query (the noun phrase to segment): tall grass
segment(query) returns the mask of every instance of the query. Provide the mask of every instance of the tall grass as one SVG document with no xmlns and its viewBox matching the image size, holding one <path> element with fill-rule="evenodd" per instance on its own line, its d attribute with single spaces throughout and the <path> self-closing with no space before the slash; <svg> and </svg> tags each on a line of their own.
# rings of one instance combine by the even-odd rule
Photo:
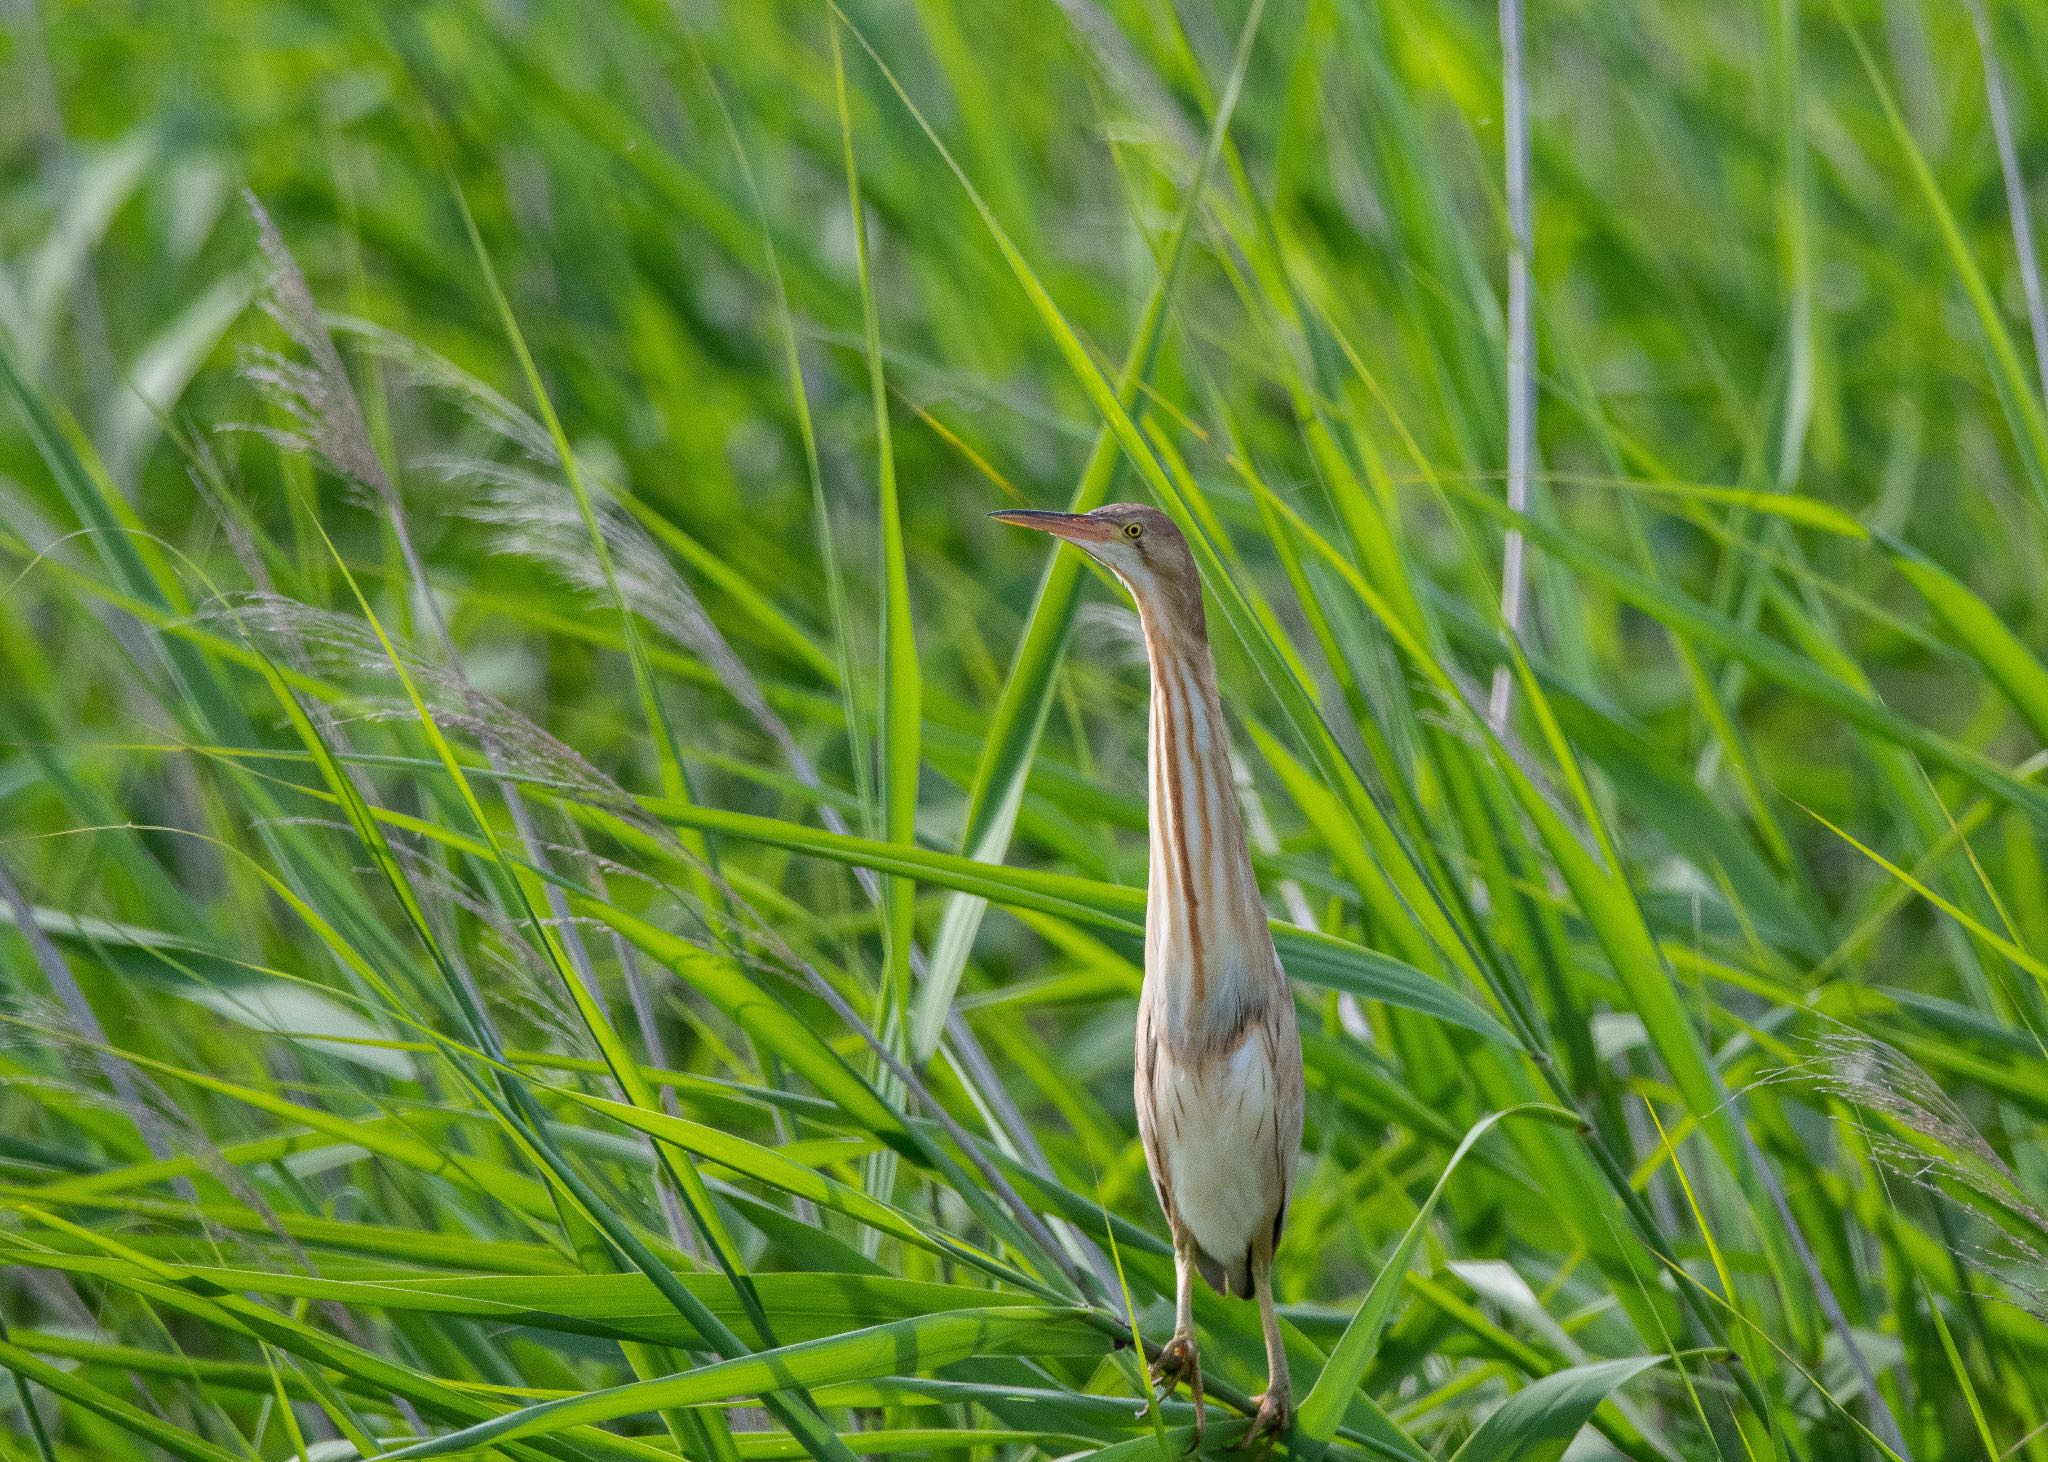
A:
<svg viewBox="0 0 2048 1462">
<path fill-rule="evenodd" d="M 1411 1458 L 2048 1458 L 2047 785 L 2048 416 L 2033 228 L 2048 181 L 2048 12 L 1901 0 L 1547 7 L 1445 0 L 687 5 L 209 5 L 130 17 L 27 3 L 8 10 L 0 265 L 0 1280 L 0 1453 L 11 1460 L 1176 1455 L 1194 1429 L 1185 1398 L 1144 1407 L 1142 1355 L 1170 1325 L 1172 1262 L 1135 1139 L 1127 1075 L 1143 913 L 1144 674 L 1127 605 L 1079 563 L 985 524 L 987 508 L 1145 498 L 1176 516 L 1206 575 L 1243 794 L 1306 1037 L 1308 1144 L 1277 1279 L 1300 1412 L 1286 1454 Z M 1214 1451 L 1240 1436 L 1263 1363 L 1250 1306 L 1198 1299 Z"/>
</svg>

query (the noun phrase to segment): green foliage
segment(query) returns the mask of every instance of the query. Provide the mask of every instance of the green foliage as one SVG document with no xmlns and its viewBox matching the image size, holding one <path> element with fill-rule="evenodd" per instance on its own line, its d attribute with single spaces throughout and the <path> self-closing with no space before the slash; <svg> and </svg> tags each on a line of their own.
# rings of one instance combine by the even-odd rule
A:
<svg viewBox="0 0 2048 1462">
<path fill-rule="evenodd" d="M 1141 1406 L 1142 1358 L 1169 1330 L 1173 1265 L 1136 1143 L 1127 1075 L 1144 914 L 1145 678 L 1121 595 L 986 510 L 1150 499 L 1181 523 L 1202 565 L 1255 852 L 1300 1001 L 1309 1087 L 1306 1148 L 1277 1280 L 1300 1415 L 1289 1457 L 2048 1458 L 2048 787 L 2048 352 L 2025 225 L 2048 193 L 2048 11 L 1887 0 L 1525 7 L 1537 453 L 1528 512 L 1505 506 L 1508 368 L 1501 30 L 1486 3 L 1325 0 L 318 5 L 230 0 L 127 14 L 28 2 L 6 11 L 0 156 L 0 1393 L 0 1458 L 83 1459 L 1157 1457 L 1193 1440 L 1187 1401 Z M 1265 1371 L 1251 1306 L 1199 1297 L 1211 1452 L 1239 1439 Z M 1521 634 L 1499 609 L 1506 538 L 1531 555 Z"/>
</svg>

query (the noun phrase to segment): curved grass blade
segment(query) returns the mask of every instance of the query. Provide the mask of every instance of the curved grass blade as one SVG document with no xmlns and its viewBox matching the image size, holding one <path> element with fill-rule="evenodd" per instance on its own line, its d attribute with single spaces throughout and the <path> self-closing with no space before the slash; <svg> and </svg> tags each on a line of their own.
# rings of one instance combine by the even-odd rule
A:
<svg viewBox="0 0 2048 1462">
<path fill-rule="evenodd" d="M 961 1260 L 1011 1282 L 1028 1283 L 1026 1277 L 995 1259 L 918 1222 L 909 1215 L 862 1190 L 835 1181 L 775 1151 L 699 1123 L 557 1087 L 555 1094 L 764 1184 L 824 1208 L 841 1213 L 868 1228 L 939 1255 Z"/>
<path fill-rule="evenodd" d="M 184 1462 L 240 1462 L 238 1455 L 204 1440 L 110 1394 L 68 1370 L 41 1359 L 11 1343 L 0 1341 L 0 1365 L 25 1383 L 30 1381 L 71 1403 L 103 1417 L 123 1431 L 163 1449 Z"/>
<path fill-rule="evenodd" d="M 725 834 L 877 871 L 906 870 L 923 881 L 968 892 L 992 902 L 1030 909 L 1129 936 L 1142 935 L 1143 890 L 1068 875 L 982 863 L 965 857 L 834 834 L 775 819 L 698 807 L 665 807 L 660 814 Z M 1467 997 L 1409 965 L 1337 937 L 1273 921 L 1274 938 L 1290 975 L 1420 1011 L 1512 1045 L 1513 1039 L 1499 1022 Z"/>
<path fill-rule="evenodd" d="M 1517 1392 L 1491 1414 L 1453 1456 L 1452 1462 L 1558 1462 L 1575 1435 L 1613 1391 L 1637 1376 L 1668 1361 L 1668 1356 L 1644 1356 L 1579 1365 L 1544 1377 Z"/>
<path fill-rule="evenodd" d="M 1463 1158 L 1496 1124 L 1511 1117 L 1528 1116 L 1579 1130 L 1584 1125 L 1578 1114 L 1544 1103 L 1525 1103 L 1487 1115 L 1471 1127 L 1452 1154 L 1415 1216 L 1375 1277 L 1302 1404 L 1297 1419 L 1298 1430 L 1313 1441 L 1327 1442 L 1334 1436 L 1375 1355 L 1405 1273 L 1430 1216 Z"/>
<path fill-rule="evenodd" d="M 843 1381 L 928 1372 L 971 1357 L 1016 1354 L 1043 1357 L 1105 1353 L 1110 1339 L 1078 1310 L 1021 1306 L 926 1316 L 714 1364 L 689 1373 L 621 1386 L 525 1408 L 449 1435 L 386 1453 L 375 1462 L 448 1455 L 489 1444 L 551 1435 L 562 1430 L 661 1409 L 707 1405 L 793 1386 L 813 1387 Z"/>
</svg>

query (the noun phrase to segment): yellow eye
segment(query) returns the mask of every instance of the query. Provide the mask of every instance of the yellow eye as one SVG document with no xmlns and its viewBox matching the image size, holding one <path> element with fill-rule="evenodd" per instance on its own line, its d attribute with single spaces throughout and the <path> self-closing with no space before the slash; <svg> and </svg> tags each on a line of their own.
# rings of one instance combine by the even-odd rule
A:
<svg viewBox="0 0 2048 1462">
<path fill-rule="evenodd" d="M 1143 525 L 1135 520 L 1126 524 L 1123 530 L 1126 537 L 1133 539 L 1141 538 L 1143 532 Z"/>
</svg>

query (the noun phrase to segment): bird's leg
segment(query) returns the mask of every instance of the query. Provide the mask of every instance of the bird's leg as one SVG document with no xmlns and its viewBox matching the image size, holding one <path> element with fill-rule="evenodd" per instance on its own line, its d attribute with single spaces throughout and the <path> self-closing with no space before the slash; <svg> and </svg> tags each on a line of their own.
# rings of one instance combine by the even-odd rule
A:
<svg viewBox="0 0 2048 1462">
<path fill-rule="evenodd" d="M 1271 1285 L 1271 1244 L 1260 1244 L 1255 1247 L 1251 1261 L 1253 1282 L 1263 1331 L 1269 1374 L 1269 1385 L 1261 1398 L 1251 1426 L 1239 1446 L 1255 1448 L 1262 1457 L 1287 1429 L 1292 1420 L 1291 1382 Z"/>
<path fill-rule="evenodd" d="M 1176 1275 L 1176 1321 L 1174 1335 L 1162 1349 L 1150 1372 L 1162 1400 L 1171 1394 L 1177 1384 L 1184 1379 L 1188 1382 L 1195 1411 L 1193 1445 L 1199 1446 L 1204 1426 L 1204 1391 L 1192 1314 L 1193 1286 L 1195 1267 L 1191 1240 L 1180 1234 L 1175 1234 Z"/>
</svg>

